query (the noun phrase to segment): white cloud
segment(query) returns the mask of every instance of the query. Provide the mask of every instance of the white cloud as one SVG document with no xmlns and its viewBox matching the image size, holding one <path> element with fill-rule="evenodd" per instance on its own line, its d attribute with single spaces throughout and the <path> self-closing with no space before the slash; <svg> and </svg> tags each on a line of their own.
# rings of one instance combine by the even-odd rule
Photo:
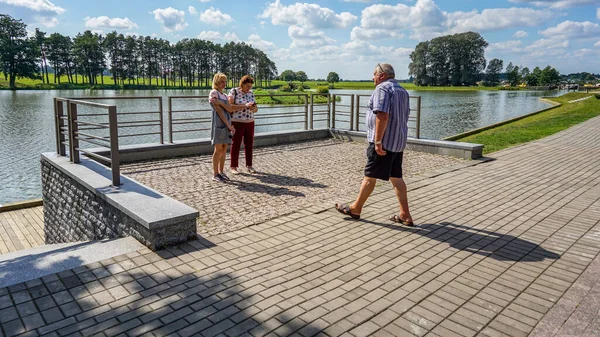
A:
<svg viewBox="0 0 600 337">
<path fill-rule="evenodd" d="M 554 27 L 551 27 L 539 32 L 540 34 L 555 40 L 582 39 L 593 38 L 597 38 L 600 34 L 600 24 L 594 23 L 588 21 L 582 22 L 565 21 Z"/>
<path fill-rule="evenodd" d="M 285 6 L 281 4 L 280 0 L 277 0 L 273 3 L 269 3 L 267 7 L 259 17 L 262 18 L 270 18 L 273 25 L 294 25 L 317 29 L 334 28 L 345 28 L 350 26 L 357 18 L 357 17 L 348 12 L 344 12 L 337 14 L 332 10 L 328 8 L 322 7 L 316 4 L 302 3 L 296 3 L 289 6 Z"/>
<path fill-rule="evenodd" d="M 366 3 L 371 3 L 377 1 L 375 0 L 342 0 L 345 2 L 349 2 Z"/>
<path fill-rule="evenodd" d="M 599 19 L 600 21 L 600 7 L 598 8 L 597 9 L 596 13 L 597 19 Z"/>
<path fill-rule="evenodd" d="M 486 48 L 486 52 L 521 52 L 523 51 L 522 46 L 522 41 L 518 40 L 508 40 L 510 41 L 505 41 L 496 43 L 492 43 Z"/>
<path fill-rule="evenodd" d="M 240 40 L 238 36 L 234 33 L 230 32 L 227 32 L 224 34 L 214 31 L 202 31 L 198 36 L 199 39 L 207 40 L 212 41 L 224 41 L 228 42 L 232 41 L 237 42 Z"/>
<path fill-rule="evenodd" d="M 419 40 L 427 39 L 446 34 L 473 31 L 481 32 L 499 30 L 515 27 L 534 26 L 544 22 L 555 15 L 549 10 L 539 10 L 528 8 L 501 8 L 485 9 L 480 12 L 476 10 L 468 12 L 444 12 L 437 6 L 433 0 L 418 0 L 413 7 L 404 4 L 390 5 L 377 4 L 365 8 L 362 12 L 361 23 L 360 27 L 354 27 L 351 33 L 351 38 L 364 40 L 402 37 L 401 30 L 411 30 L 411 38 Z"/>
<path fill-rule="evenodd" d="M 202 3 L 207 3 L 211 1 L 212 0 L 198 0 Z"/>
<path fill-rule="evenodd" d="M 107 28 L 108 29 L 129 29 L 138 28 L 138 25 L 126 17 L 124 18 L 110 18 L 107 16 L 101 16 L 97 17 L 87 17 L 84 19 L 86 28 L 95 29 Z"/>
<path fill-rule="evenodd" d="M 523 38 L 528 36 L 528 33 L 522 30 L 520 30 L 516 32 L 513 36 L 513 37 L 518 38 Z"/>
<path fill-rule="evenodd" d="M 600 47 L 600 40 L 594 44 L 594 47 Z"/>
<path fill-rule="evenodd" d="M 200 21 L 210 25 L 215 26 L 225 25 L 233 21 L 233 18 L 228 14 L 223 13 L 218 9 L 211 7 L 200 14 Z"/>
<path fill-rule="evenodd" d="M 197 15 L 198 13 L 195 7 L 191 6 L 189 6 L 188 9 L 188 13 L 193 16 Z"/>
<path fill-rule="evenodd" d="M 65 9 L 55 5 L 51 1 L 47 0 L 0 0 L 0 3 L 4 3 L 15 6 L 20 7 L 24 7 L 37 12 L 46 12 L 50 13 L 61 14 L 65 12 Z"/>
<path fill-rule="evenodd" d="M 274 43 L 267 41 L 263 40 L 258 34 L 251 34 L 248 38 L 248 44 L 250 44 L 254 47 L 259 49 L 263 51 L 271 51 L 275 49 L 276 47 Z"/>
<path fill-rule="evenodd" d="M 290 26 L 288 29 L 288 34 L 292 39 L 292 43 L 289 47 L 308 48 L 312 48 L 329 44 L 333 43 L 336 41 L 325 35 L 324 31 L 316 31 L 312 29 L 304 28 L 296 26 Z"/>
<path fill-rule="evenodd" d="M 526 47 L 525 49 L 531 51 L 539 50 L 543 52 L 543 50 L 556 49 L 561 49 L 568 48 L 569 46 L 569 41 L 564 41 L 560 42 L 556 40 L 552 39 L 539 39 L 532 44 Z"/>
<path fill-rule="evenodd" d="M 532 4 L 536 6 L 541 6 L 558 9 L 570 8 L 572 7 L 590 5 L 597 4 L 599 0 L 509 0 L 509 2 L 516 3 Z"/>
<path fill-rule="evenodd" d="M 365 41 L 372 40 L 376 40 L 388 38 L 393 38 L 400 39 L 404 37 L 404 35 L 394 30 L 392 31 L 384 29 L 364 29 L 360 27 L 354 27 L 351 32 L 351 40 L 360 40 Z"/>
<path fill-rule="evenodd" d="M 456 32 L 474 31 L 481 32 L 506 29 L 507 28 L 518 27 L 535 26 L 543 23 L 555 15 L 547 10 L 537 10 L 529 8 L 496 8 L 494 9 L 485 9 L 480 13 L 473 12 L 467 13 L 460 12 L 449 14 L 450 24 L 452 27 L 451 31 Z"/>
<path fill-rule="evenodd" d="M 59 20 L 55 17 L 35 16 L 34 15 L 34 20 L 36 24 L 39 24 L 49 28 L 53 28 L 59 24 Z"/>
<path fill-rule="evenodd" d="M 164 30 L 169 32 L 174 31 L 180 31 L 184 29 L 188 26 L 187 22 L 185 20 L 185 11 L 175 9 L 170 7 L 163 9 L 157 9 L 152 12 L 154 14 L 155 20 L 161 23 Z"/>
</svg>

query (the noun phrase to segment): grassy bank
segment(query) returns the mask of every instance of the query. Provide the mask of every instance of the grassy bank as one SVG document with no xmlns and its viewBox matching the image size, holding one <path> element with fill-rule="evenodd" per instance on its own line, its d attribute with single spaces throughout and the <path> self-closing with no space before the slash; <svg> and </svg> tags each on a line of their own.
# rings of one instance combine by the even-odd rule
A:
<svg viewBox="0 0 600 337">
<path fill-rule="evenodd" d="M 309 94 L 314 93 L 309 91 L 305 92 L 295 92 L 291 93 L 287 92 L 272 91 L 262 90 L 253 90 L 254 94 L 258 96 L 254 98 L 258 104 L 304 104 L 305 102 L 304 94 Z M 314 95 L 314 103 L 327 103 L 327 96 Z M 294 96 L 277 96 L 281 94 L 294 94 Z M 338 102 L 341 97 L 337 97 Z M 270 95 L 268 96 L 259 96 L 261 95 Z M 308 99 L 310 100 L 310 96 Z"/>
<path fill-rule="evenodd" d="M 559 97 L 548 99 L 563 104 L 557 107 L 526 118 L 472 135 L 457 139 L 456 141 L 484 144 L 484 153 L 492 153 L 513 146 L 543 138 L 561 131 L 592 118 L 600 115 L 600 94 L 574 93 L 569 93 Z M 593 97 L 581 101 L 570 103 L 571 101 L 583 98 L 589 96 Z"/>
<path fill-rule="evenodd" d="M 179 86 L 179 82 L 175 83 L 168 81 L 168 86 L 158 86 L 155 79 L 142 79 L 130 82 L 126 80 L 125 84 L 115 84 L 111 76 L 96 77 L 96 84 L 92 86 L 88 83 L 83 83 L 84 79 L 81 75 L 74 76 L 78 83 L 69 83 L 66 76 L 61 76 L 61 84 L 54 83 L 54 74 L 49 74 L 49 79 L 50 83 L 43 83 L 41 79 L 33 79 L 21 78 L 17 79 L 16 84 L 17 89 L 22 90 L 60 90 L 83 89 L 107 89 L 111 90 L 126 89 L 144 90 L 153 89 L 185 89 L 189 90 L 198 89 L 210 89 L 210 86 L 202 86 L 198 87 L 197 82 L 192 86 Z M 338 82 L 332 85 L 323 81 L 308 81 L 301 83 L 296 81 L 292 83 L 306 86 L 311 90 L 315 90 L 320 86 L 325 86 L 331 89 L 360 90 L 373 90 L 375 86 L 372 81 L 358 81 Z M 501 90 L 501 87 L 451 87 L 417 86 L 411 83 L 402 83 L 400 84 L 408 90 L 425 91 L 446 91 Z M 273 80 L 267 89 L 276 89 L 286 84 L 285 81 Z M 0 90 L 9 90 L 9 84 L 0 73 Z"/>
</svg>

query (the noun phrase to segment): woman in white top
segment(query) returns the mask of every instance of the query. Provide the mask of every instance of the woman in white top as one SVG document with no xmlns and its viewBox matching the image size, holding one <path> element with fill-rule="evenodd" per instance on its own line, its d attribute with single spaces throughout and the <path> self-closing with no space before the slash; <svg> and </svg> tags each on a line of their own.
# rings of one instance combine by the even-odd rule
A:
<svg viewBox="0 0 600 337">
<path fill-rule="evenodd" d="M 231 172 L 238 175 L 238 162 L 242 139 L 244 140 L 245 161 L 248 172 L 252 174 L 256 172 L 252 166 L 253 144 L 255 124 L 254 121 L 254 115 L 258 110 L 253 92 L 251 91 L 254 81 L 250 75 L 244 75 L 239 82 L 239 87 L 231 89 L 228 96 L 229 103 L 233 105 L 245 105 L 246 107 L 232 113 L 232 123 L 236 131 L 233 137 L 230 155 L 231 165 Z"/>
<path fill-rule="evenodd" d="M 227 79 L 225 75 L 221 73 L 214 74 L 212 86 L 213 90 L 209 94 L 209 100 L 211 104 L 213 114 L 212 115 L 211 142 L 214 147 L 214 151 L 212 159 L 213 163 L 213 176 L 212 180 L 222 182 L 230 180 L 224 172 L 224 166 L 227 148 L 228 144 L 231 144 L 233 135 L 235 134 L 235 129 L 231 122 L 231 117 L 229 113 L 242 109 L 247 106 L 241 105 L 235 105 L 229 104 L 227 96 L 222 93 L 227 83 Z M 247 107 L 253 107 L 250 103 Z"/>
</svg>

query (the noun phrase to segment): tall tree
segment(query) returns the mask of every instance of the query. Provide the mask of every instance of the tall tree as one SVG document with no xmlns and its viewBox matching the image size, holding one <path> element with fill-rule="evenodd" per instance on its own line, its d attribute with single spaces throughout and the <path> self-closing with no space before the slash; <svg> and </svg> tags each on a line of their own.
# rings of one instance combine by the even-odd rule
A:
<svg viewBox="0 0 600 337">
<path fill-rule="evenodd" d="M 499 81 L 499 76 L 503 68 L 503 61 L 499 59 L 495 58 L 489 61 L 486 71 L 486 79 L 492 86 L 498 85 Z"/>
<path fill-rule="evenodd" d="M 292 70 L 284 70 L 280 75 L 281 80 L 288 82 L 292 82 L 292 81 L 296 80 L 296 73 Z"/>
<path fill-rule="evenodd" d="M 37 45 L 40 52 L 40 56 L 42 73 L 42 83 L 49 83 L 49 78 L 48 71 L 46 54 L 47 50 L 46 41 L 46 33 L 36 28 L 35 31 L 35 40 Z M 45 74 L 45 82 L 44 79 L 44 72 Z"/>
<path fill-rule="evenodd" d="M 414 51 L 410 55 L 411 62 L 409 65 L 409 75 L 414 76 L 414 84 L 421 86 L 427 85 L 431 83 L 427 71 L 429 62 L 428 58 L 429 52 L 429 41 L 424 41 L 426 42 L 421 42 L 416 46 Z"/>
<path fill-rule="evenodd" d="M 26 25 L 20 20 L 16 20 L 8 15 L 0 14 L 0 54 L 1 68 L 4 73 L 8 75 L 10 88 L 15 89 L 16 77 L 38 78 L 38 66 L 37 62 L 39 53 L 35 41 L 31 39 L 27 38 Z"/>
<path fill-rule="evenodd" d="M 335 72 L 329 72 L 328 76 L 327 77 L 327 82 L 333 84 L 340 81 L 339 75 Z"/>
<path fill-rule="evenodd" d="M 303 83 L 308 80 L 308 78 L 307 74 L 303 71 L 299 71 L 297 72 L 296 73 L 296 79 L 302 83 Z"/>
</svg>

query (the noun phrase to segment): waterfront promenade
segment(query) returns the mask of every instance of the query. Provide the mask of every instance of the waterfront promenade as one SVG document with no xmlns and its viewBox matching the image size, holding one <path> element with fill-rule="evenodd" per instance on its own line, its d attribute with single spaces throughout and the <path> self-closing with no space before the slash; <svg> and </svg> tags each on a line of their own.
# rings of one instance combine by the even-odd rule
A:
<svg viewBox="0 0 600 337">
<path fill-rule="evenodd" d="M 408 179 L 409 200 L 417 228 L 398 227 L 387 220 L 397 209 L 395 196 L 388 183 L 377 187 L 358 222 L 344 217 L 332 208 L 336 201 L 351 201 L 358 189 L 358 179 L 338 200 L 322 200 L 253 226 L 238 228 L 154 253 L 146 249 L 0 289 L 0 336 L 33 335 L 165 336 L 288 336 L 597 336 L 600 329 L 600 259 L 600 133 L 600 118 L 595 118 L 551 137 L 493 154 L 491 161 L 459 163 Z M 354 157 L 347 155 L 335 161 L 326 156 L 316 158 L 334 177 L 339 161 Z M 155 176 L 162 176 L 160 170 L 151 170 Z M 357 146 L 358 158 L 365 150 Z M 315 170 L 315 162 L 308 163 Z"/>
</svg>

